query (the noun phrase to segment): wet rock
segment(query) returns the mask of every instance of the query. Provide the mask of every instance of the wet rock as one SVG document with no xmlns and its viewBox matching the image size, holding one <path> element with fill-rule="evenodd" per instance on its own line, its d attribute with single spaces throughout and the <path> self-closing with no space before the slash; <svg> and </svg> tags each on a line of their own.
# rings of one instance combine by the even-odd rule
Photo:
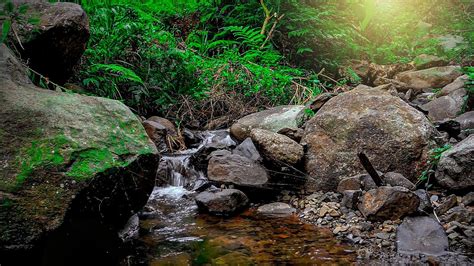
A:
<svg viewBox="0 0 474 266">
<path fill-rule="evenodd" d="M 248 198 L 244 193 L 239 190 L 233 189 L 224 189 L 211 192 L 204 191 L 197 195 L 195 199 L 197 204 L 200 211 L 216 215 L 229 216 L 235 214 L 244 209 L 248 206 L 249 202 Z"/>
<path fill-rule="evenodd" d="M 261 162 L 262 158 L 259 153 L 254 144 L 251 138 L 247 138 L 232 151 L 233 154 L 236 154 L 250 159 L 254 161 Z"/>
<path fill-rule="evenodd" d="M 465 206 L 469 206 L 474 205 L 474 192 L 471 191 L 462 198 L 462 202 Z"/>
<path fill-rule="evenodd" d="M 437 214 L 438 215 L 442 215 L 452 208 L 458 204 L 456 195 L 452 194 L 445 198 L 441 203 L 435 210 Z"/>
<path fill-rule="evenodd" d="M 422 70 L 414 71 L 408 71 L 400 73 L 396 75 L 395 79 L 406 84 L 409 87 L 413 89 L 417 92 L 420 92 L 427 89 L 431 89 L 440 88 L 452 82 L 457 78 L 463 74 L 460 70 L 460 67 L 456 66 L 445 66 L 443 67 L 436 67 Z"/>
<path fill-rule="evenodd" d="M 341 204 L 341 205 L 346 207 L 350 209 L 357 209 L 357 206 L 359 202 L 359 200 L 362 195 L 362 191 L 360 190 L 347 190 L 343 191 L 343 198 Z"/>
<path fill-rule="evenodd" d="M 420 216 L 418 217 L 409 217 L 405 218 L 402 224 L 397 228 L 397 252 L 408 254 L 422 254 L 438 256 L 445 254 L 447 251 L 449 246 L 447 237 L 442 226 L 437 221 L 432 218 L 424 216 Z"/>
<path fill-rule="evenodd" d="M 143 125 L 147 133 L 150 138 L 155 144 L 159 152 L 163 153 L 164 152 L 168 152 L 174 149 L 179 149 L 179 145 L 173 145 L 173 143 L 179 141 L 179 137 L 175 125 L 170 121 L 164 118 L 156 116 L 153 116 L 143 122 Z"/>
<path fill-rule="evenodd" d="M 125 242 L 130 241 L 137 238 L 139 235 L 139 218 L 137 214 L 135 214 L 129 219 L 122 230 L 118 233 L 120 238 Z"/>
<path fill-rule="evenodd" d="M 474 135 L 470 135 L 469 137 L 458 143 L 453 147 L 442 154 L 435 174 L 435 178 L 439 184 L 449 189 L 456 190 L 472 190 L 474 187 Z"/>
<path fill-rule="evenodd" d="M 14 22 L 13 26 L 18 34 L 19 44 L 17 38 L 12 36 L 11 39 L 16 45 L 18 49 L 22 54 L 23 59 L 27 60 L 32 68 L 53 81 L 62 84 L 69 78 L 72 73 L 73 68 L 78 62 L 85 50 L 89 36 L 89 22 L 86 14 L 79 4 L 61 2 L 57 3 L 30 3 L 24 21 L 28 21 L 32 18 L 39 19 L 39 24 L 34 25 L 29 23 L 19 25 Z"/>
<path fill-rule="evenodd" d="M 283 135 L 284 135 L 295 141 L 299 143 L 300 142 L 304 132 L 302 129 L 298 128 L 283 128 L 276 133 Z"/>
<path fill-rule="evenodd" d="M 357 154 L 362 147 L 375 168 L 383 172 L 394 171 L 399 172 L 411 180 L 416 180 L 422 170 L 435 130 L 423 114 L 410 106 L 399 98 L 377 89 L 360 89 L 341 94 L 329 100 L 313 118 L 306 123 L 305 134 L 301 143 L 306 144 L 308 148 L 305 158 L 305 168 L 308 174 L 314 178 L 314 186 L 320 189 L 327 190 L 334 190 L 342 177 L 355 175 L 364 171 L 358 159 Z"/>
<path fill-rule="evenodd" d="M 421 54 L 416 57 L 413 62 L 417 70 L 420 70 L 435 67 L 446 66 L 448 62 L 444 59 L 434 55 Z"/>
<path fill-rule="evenodd" d="M 448 95 L 433 99 L 433 100 L 421 106 L 422 109 L 428 112 L 428 115 L 432 121 L 438 122 L 443 120 L 452 118 L 456 118 L 458 114 L 462 111 L 465 100 L 464 99 L 466 92 L 463 88 L 459 90 L 455 91 Z"/>
<path fill-rule="evenodd" d="M 433 208 L 431 202 L 430 198 L 426 190 L 422 189 L 419 189 L 413 192 L 419 197 L 420 201 L 420 203 L 418 209 L 419 212 L 424 213 L 431 212 Z"/>
<path fill-rule="evenodd" d="M 293 165 L 298 163 L 302 158 L 304 154 L 303 147 L 299 144 L 293 140 L 286 136 L 266 130 L 262 129 L 252 129 L 250 136 L 264 156 L 271 161 L 280 162 Z"/>
<path fill-rule="evenodd" d="M 246 186 L 260 187 L 268 182 L 268 175 L 265 168 L 249 158 L 235 154 L 231 154 L 231 152 L 226 150 L 211 152 L 208 168 L 208 177 L 210 181 L 226 183 L 232 183 L 237 185 Z"/>
<path fill-rule="evenodd" d="M 130 215 L 142 208 L 154 186 L 157 163 L 157 151 L 136 116 L 121 102 L 103 98 L 64 93 L 37 88 L 29 82 L 24 70 L 18 67 L 20 63 L 4 45 L 0 45 L 0 121 L 0 157 L 2 161 L 0 189 L 3 199 L 0 205 L 0 251 L 2 259 L 12 254 L 23 254 L 22 258 L 34 260 L 33 256 L 25 256 L 37 244 L 42 244 L 54 235 L 58 247 L 69 247 L 68 241 L 75 242 L 77 237 L 99 242 L 97 248 L 106 241 L 106 235 L 118 238 L 117 233 L 129 219 Z M 71 255 L 72 249 L 63 248 L 64 256 Z M 75 234 L 73 228 L 89 233 Z M 100 234 L 95 235 L 94 230 L 100 230 Z M 21 264 L 14 256 L 16 264 Z"/>
<path fill-rule="evenodd" d="M 382 178 L 385 183 L 391 186 L 399 186 L 404 187 L 410 190 L 414 190 L 415 189 L 415 185 L 401 174 L 393 172 L 387 172 L 389 173 L 385 173 Z"/>
<path fill-rule="evenodd" d="M 457 78 L 451 83 L 443 87 L 441 91 L 437 94 L 438 96 L 439 97 L 448 95 L 452 93 L 453 92 L 465 87 L 465 84 L 468 80 L 468 76 L 466 75 L 464 75 Z"/>
<path fill-rule="evenodd" d="M 274 203 L 267 204 L 260 206 L 257 210 L 258 214 L 270 217 L 286 217 L 290 216 L 297 211 L 289 205 L 285 203 L 278 202 L 274 202 Z"/>
<path fill-rule="evenodd" d="M 386 220 L 394 220 L 399 219 L 416 211 L 419 205 L 419 199 L 414 193 L 403 187 L 381 187 L 368 191 L 362 196 L 361 201 L 358 206 L 358 208 L 365 217 L 369 220 L 377 220 L 381 221 Z"/>
<path fill-rule="evenodd" d="M 250 131 L 255 128 L 268 130 L 273 132 L 277 132 L 284 128 L 298 128 L 303 123 L 304 111 L 303 111 L 305 107 L 301 105 L 288 105 L 286 106 L 280 106 L 246 116 L 240 119 L 230 127 L 230 132 L 234 137 L 241 141 L 250 136 Z"/>
</svg>

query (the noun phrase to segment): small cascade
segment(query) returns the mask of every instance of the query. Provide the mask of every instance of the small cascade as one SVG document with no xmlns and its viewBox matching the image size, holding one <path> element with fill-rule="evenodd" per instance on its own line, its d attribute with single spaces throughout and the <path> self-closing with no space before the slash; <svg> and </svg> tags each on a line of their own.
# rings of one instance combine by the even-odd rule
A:
<svg viewBox="0 0 474 266">
<path fill-rule="evenodd" d="M 189 190 L 197 190 L 208 182 L 204 173 L 195 169 L 191 162 L 193 157 L 204 149 L 209 148 L 219 149 L 236 145 L 236 143 L 230 136 L 228 130 L 218 130 L 216 131 L 206 131 L 197 133 L 196 137 L 201 140 L 195 147 L 182 151 L 178 151 L 171 154 L 165 154 L 162 156 L 157 174 L 157 178 L 161 183 L 161 185 L 168 185 L 178 187 L 183 187 Z"/>
</svg>

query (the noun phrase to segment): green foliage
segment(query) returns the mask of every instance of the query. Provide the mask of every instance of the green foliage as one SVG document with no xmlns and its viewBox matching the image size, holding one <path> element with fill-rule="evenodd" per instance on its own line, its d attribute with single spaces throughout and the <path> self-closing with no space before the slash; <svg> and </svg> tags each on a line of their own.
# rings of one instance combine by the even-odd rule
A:
<svg viewBox="0 0 474 266">
<path fill-rule="evenodd" d="M 426 168 L 421 174 L 418 180 L 417 184 L 419 184 L 425 182 L 427 183 L 427 188 L 429 185 L 429 179 L 432 174 L 434 174 L 436 166 L 437 166 L 440 159 L 443 153 L 448 150 L 452 148 L 452 146 L 448 144 L 445 145 L 431 150 L 430 149 L 429 159 L 426 164 Z"/>
<path fill-rule="evenodd" d="M 0 38 L 0 44 L 6 41 L 10 32 L 12 28 L 12 23 L 23 24 L 28 22 L 30 23 L 34 23 L 38 21 L 32 20 L 28 21 L 24 16 L 28 9 L 28 5 L 26 3 L 16 6 L 14 5 L 12 1 L 6 1 L 2 0 L 4 1 L 0 1 L 0 5 L 3 3 L 2 9 L 0 11 L 0 21 L 2 22 L 2 26 Z"/>
<path fill-rule="evenodd" d="M 88 90 L 98 95 L 122 100 L 140 114 L 145 115 L 174 113 L 176 119 L 183 119 L 185 123 L 191 118 L 180 114 L 182 100 L 194 101 L 196 105 L 205 104 L 211 95 L 220 94 L 233 95 L 241 100 L 258 106 L 279 104 L 300 103 L 320 92 L 320 84 L 316 75 L 308 71 L 287 66 L 282 56 L 260 31 L 259 25 L 263 20 L 262 14 L 255 15 L 255 9 L 250 11 L 249 5 L 226 5 L 220 1 L 205 1 L 195 5 L 191 4 L 185 8 L 179 4 L 174 8 L 169 9 L 155 3 L 169 5 L 172 1 L 145 1 L 141 3 L 126 1 L 116 1 L 104 3 L 103 1 L 83 1 L 82 5 L 89 15 L 91 30 L 91 37 L 78 78 Z M 251 12 L 253 18 L 243 18 Z M 252 7 L 260 7 L 258 3 Z"/>
</svg>

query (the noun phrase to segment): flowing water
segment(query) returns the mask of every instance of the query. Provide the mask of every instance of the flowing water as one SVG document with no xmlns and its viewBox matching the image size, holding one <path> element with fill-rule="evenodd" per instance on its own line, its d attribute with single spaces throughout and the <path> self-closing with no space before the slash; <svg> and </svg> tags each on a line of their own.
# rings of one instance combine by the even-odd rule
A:
<svg viewBox="0 0 474 266">
<path fill-rule="evenodd" d="M 195 170 L 190 163 L 190 157 L 204 146 L 202 144 L 194 149 L 163 157 L 162 166 L 166 165 L 166 177 L 170 185 L 155 188 L 145 209 L 155 214 L 148 217 L 142 217 L 140 221 L 140 237 L 138 241 L 143 248 L 148 265 L 213 265 L 310 264 L 349 264 L 355 262 L 355 256 L 353 250 L 348 246 L 338 243 L 331 232 L 302 222 L 295 216 L 287 218 L 269 219 L 256 215 L 252 209 L 232 218 L 215 217 L 198 213 L 194 198 L 196 194 L 192 189 L 200 186 L 199 182 L 205 182 L 205 177 L 203 173 Z M 211 131 L 204 140 L 208 144 L 214 136 Z M 232 140 L 225 137 L 219 139 L 227 141 Z"/>
</svg>

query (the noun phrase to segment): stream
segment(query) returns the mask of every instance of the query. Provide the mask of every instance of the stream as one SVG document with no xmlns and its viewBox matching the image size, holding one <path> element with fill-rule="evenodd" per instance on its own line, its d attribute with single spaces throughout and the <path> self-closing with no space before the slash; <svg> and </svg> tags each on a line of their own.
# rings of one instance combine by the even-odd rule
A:
<svg viewBox="0 0 474 266">
<path fill-rule="evenodd" d="M 205 137 L 200 145 L 192 149 L 162 156 L 161 165 L 161 176 L 165 176 L 168 181 L 167 185 L 156 187 L 152 193 L 148 202 L 140 216 L 138 244 L 141 248 L 144 259 L 143 264 L 154 265 L 208 265 L 313 264 L 349 264 L 355 262 L 355 253 L 350 246 L 338 242 L 329 230 L 320 228 L 301 222 L 296 215 L 286 218 L 267 218 L 257 215 L 254 207 L 239 215 L 229 218 L 212 216 L 199 213 L 193 197 L 198 193 L 193 191 L 202 188 L 203 184 L 207 184 L 205 174 L 201 171 L 195 170 L 190 160 L 192 156 L 206 145 L 218 147 L 235 145 L 225 131 L 205 132 Z"/>
</svg>

